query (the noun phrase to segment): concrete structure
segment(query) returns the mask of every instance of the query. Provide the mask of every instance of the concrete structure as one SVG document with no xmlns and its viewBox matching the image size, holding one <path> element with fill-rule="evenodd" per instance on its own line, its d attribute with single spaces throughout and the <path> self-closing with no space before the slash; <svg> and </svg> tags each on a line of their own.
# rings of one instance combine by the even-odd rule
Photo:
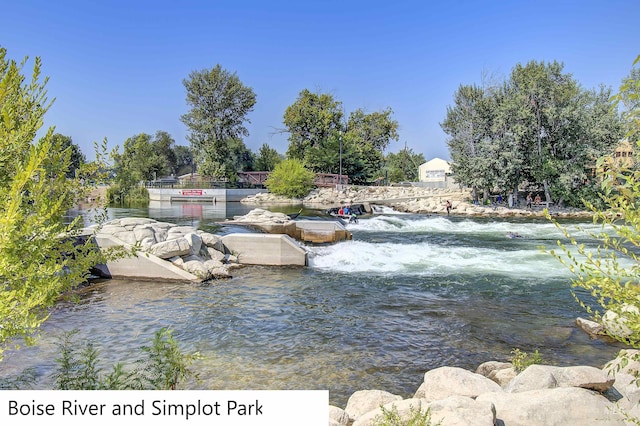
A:
<svg viewBox="0 0 640 426">
<path fill-rule="evenodd" d="M 334 221 L 301 220 L 295 221 L 296 229 L 295 237 L 301 241 L 317 243 L 331 243 L 344 240 L 350 240 L 352 237 L 351 233 L 340 222 Z"/>
<path fill-rule="evenodd" d="M 221 238 L 225 251 L 236 256 L 239 264 L 277 266 L 307 266 L 307 251 L 288 235 L 266 234 L 242 234 L 230 234 Z M 170 262 L 147 252 L 139 251 L 134 255 L 96 266 L 95 273 L 101 277 L 123 279 L 152 280 L 192 282 L 202 282 L 200 278 L 176 266 Z M 99 248 L 122 246 L 129 250 L 133 247 L 106 234 L 98 234 L 94 237 Z"/>
<path fill-rule="evenodd" d="M 250 226 L 271 234 L 282 234 L 287 235 L 299 241 L 315 243 L 333 243 L 339 241 L 348 240 L 352 239 L 352 234 L 347 230 L 343 224 L 337 221 L 303 220 L 289 220 L 285 222 L 259 221 L 234 220 L 223 222 L 226 224 L 233 223 L 233 224 Z"/>
<path fill-rule="evenodd" d="M 155 280 L 201 282 L 202 280 L 196 276 L 174 265 L 170 262 L 162 259 L 149 253 L 138 251 L 135 256 L 127 257 L 96 266 L 95 268 L 99 276 L 110 278 L 122 278 L 144 280 Z M 95 237 L 96 244 L 101 248 L 107 248 L 119 246 L 123 246 L 129 250 L 133 247 L 120 241 L 110 235 L 104 234 L 97 234 Z"/>
<path fill-rule="evenodd" d="M 245 197 L 268 191 L 265 189 L 235 189 L 213 188 L 147 188 L 150 201 L 185 201 L 208 202 L 218 203 L 233 202 L 239 202 Z"/>
<path fill-rule="evenodd" d="M 221 240 L 226 249 L 237 257 L 238 263 L 249 265 L 306 266 L 307 262 L 307 252 L 297 242 L 287 235 L 269 234 L 251 234 L 237 233 L 223 236 Z"/>
</svg>

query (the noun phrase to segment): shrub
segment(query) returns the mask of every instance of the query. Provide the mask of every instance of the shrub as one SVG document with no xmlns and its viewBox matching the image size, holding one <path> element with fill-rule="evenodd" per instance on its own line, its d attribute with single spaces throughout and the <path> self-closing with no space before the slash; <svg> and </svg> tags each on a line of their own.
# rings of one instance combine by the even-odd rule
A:
<svg viewBox="0 0 640 426">
<path fill-rule="evenodd" d="M 423 411 L 420 406 L 417 409 L 411 405 L 408 418 L 403 418 L 398 411 L 397 407 L 393 405 L 391 410 L 388 410 L 381 406 L 382 415 L 376 416 L 373 424 L 376 426 L 432 426 L 430 410 Z M 433 425 L 433 426 L 437 426 L 441 424 L 440 422 Z"/>
<path fill-rule="evenodd" d="M 521 372 L 525 370 L 528 366 L 535 364 L 541 364 L 543 361 L 542 357 L 537 348 L 534 353 L 530 354 L 526 352 L 521 351 L 520 349 L 514 348 L 511 352 L 512 356 L 510 361 L 517 372 Z"/>
<path fill-rule="evenodd" d="M 293 159 L 281 161 L 270 174 L 265 183 L 266 186 L 272 193 L 292 198 L 301 198 L 308 194 L 313 189 L 314 185 L 315 174 L 305 168 L 300 161 Z"/>
</svg>

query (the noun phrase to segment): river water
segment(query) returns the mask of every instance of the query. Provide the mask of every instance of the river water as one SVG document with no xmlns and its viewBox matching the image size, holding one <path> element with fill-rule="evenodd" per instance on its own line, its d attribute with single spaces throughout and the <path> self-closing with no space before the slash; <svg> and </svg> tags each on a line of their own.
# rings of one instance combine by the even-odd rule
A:
<svg viewBox="0 0 640 426">
<path fill-rule="evenodd" d="M 508 360 L 513 347 L 529 352 L 538 349 L 547 363 L 558 365 L 584 364 L 598 366 L 613 358 L 620 348 L 592 339 L 574 325 L 576 317 L 585 315 L 570 293 L 570 274 L 557 260 L 540 250 L 541 245 L 552 249 L 563 234 L 544 219 L 500 219 L 397 214 L 389 212 L 360 219 L 358 224 L 348 225 L 354 240 L 329 245 L 309 247 L 309 267 L 247 267 L 234 271 L 234 278 L 202 285 L 114 280 L 100 281 L 82 293 L 79 303 L 58 305 L 44 326 L 39 345 L 8 354 L 2 366 L 3 374 L 14 374 L 24 367 L 35 367 L 41 379 L 39 386 L 46 388 L 57 352 L 54 339 L 64 330 L 77 329 L 80 336 L 96 341 L 109 366 L 118 361 L 135 359 L 139 346 L 148 344 L 156 330 L 169 326 L 184 351 L 199 351 L 204 357 L 193 366 L 201 378 L 186 385 L 190 389 L 330 389 L 330 403 L 343 407 L 351 393 L 364 389 L 383 389 L 409 398 L 420 385 L 425 371 L 445 365 L 473 369 L 487 360 Z M 253 232 L 245 228 L 221 225 L 224 218 L 249 212 L 253 207 L 234 203 L 224 206 L 177 204 L 132 208 L 109 208 L 110 218 L 135 216 L 194 226 L 214 233 Z M 593 244 L 585 230 L 574 232 L 586 245 Z M 570 227 L 594 228 L 590 223 L 570 222 Z M 304 210 L 302 216 L 315 217 L 323 212 Z M 507 239 L 507 232 L 518 232 L 523 238 Z M 298 207 L 281 207 L 279 211 L 297 211 Z"/>
</svg>

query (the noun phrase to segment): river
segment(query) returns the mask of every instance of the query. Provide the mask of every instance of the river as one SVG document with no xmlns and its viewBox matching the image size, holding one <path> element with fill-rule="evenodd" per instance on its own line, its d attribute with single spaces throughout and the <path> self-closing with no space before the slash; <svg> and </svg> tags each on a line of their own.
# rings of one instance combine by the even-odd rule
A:
<svg viewBox="0 0 640 426">
<path fill-rule="evenodd" d="M 95 340 L 108 364 L 135 358 L 139 346 L 147 344 L 160 327 L 170 327 L 184 351 L 199 351 L 204 357 L 193 366 L 201 378 L 186 385 L 190 389 L 330 389 L 330 403 L 343 407 L 351 393 L 364 389 L 383 389 L 409 398 L 420 385 L 425 371 L 445 365 L 473 369 L 487 360 L 507 360 L 515 347 L 527 352 L 538 349 L 546 362 L 556 365 L 584 364 L 598 366 L 613 358 L 619 348 L 590 338 L 575 326 L 575 318 L 585 315 L 570 293 L 570 274 L 557 260 L 540 250 L 540 246 L 553 247 L 563 234 L 544 219 L 504 219 L 398 214 L 388 210 L 383 214 L 362 218 L 358 224 L 348 225 L 354 240 L 328 245 L 309 246 L 309 267 L 247 267 L 233 271 L 235 277 L 202 285 L 114 280 L 100 281 L 82 293 L 79 302 L 59 304 L 43 327 L 39 345 L 8 354 L 2 366 L 3 374 L 14 374 L 24 367 L 34 367 L 40 376 L 39 386 L 46 388 L 57 352 L 56 338 L 64 330 L 78 329 L 80 336 Z M 219 223 L 225 218 L 248 212 L 254 207 L 239 204 L 217 205 L 177 204 L 108 209 L 109 218 L 136 216 L 189 225 L 220 234 L 252 231 Z M 586 231 L 574 231 L 580 240 L 593 245 Z M 322 211 L 304 210 L 302 217 L 317 217 Z M 571 229 L 578 225 L 591 229 L 591 223 L 569 222 Z M 518 232 L 523 238 L 507 239 L 507 232 Z M 297 212 L 298 207 L 290 206 L 274 210 Z"/>
</svg>

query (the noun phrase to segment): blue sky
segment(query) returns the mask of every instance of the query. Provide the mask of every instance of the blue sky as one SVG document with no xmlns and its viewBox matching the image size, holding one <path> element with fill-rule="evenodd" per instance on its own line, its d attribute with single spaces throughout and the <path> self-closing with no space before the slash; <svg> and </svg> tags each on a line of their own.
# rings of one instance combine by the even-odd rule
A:
<svg viewBox="0 0 640 426">
<path fill-rule="evenodd" d="M 439 127 L 459 85 L 480 83 L 484 74 L 505 80 L 516 63 L 557 60 L 565 64 L 565 72 L 570 73 L 587 89 L 603 84 L 616 89 L 640 51 L 640 34 L 637 30 L 640 0 L 561 1 L 385 1 L 189 1 L 18 1 L 0 0 L 0 45 L 6 48 L 11 59 L 41 56 L 50 98 L 57 98 L 46 119 L 46 126 L 56 125 L 56 131 L 72 138 L 90 160 L 93 156 L 93 143 L 108 139 L 110 149 L 139 133 L 169 132 L 179 145 L 188 145 L 186 128 L 179 119 L 188 109 L 183 81 L 191 71 L 211 68 L 218 64 L 236 75 L 256 92 L 257 102 L 248 125 L 250 134 L 244 141 L 255 153 L 264 142 L 284 154 L 288 143 L 286 134 L 279 133 L 285 108 L 294 102 L 301 89 L 330 93 L 343 103 L 346 114 L 360 107 L 369 113 L 391 107 L 399 124 L 400 139 L 387 149 L 395 153 L 405 145 L 429 158 L 449 159 L 446 136 Z"/>
</svg>

